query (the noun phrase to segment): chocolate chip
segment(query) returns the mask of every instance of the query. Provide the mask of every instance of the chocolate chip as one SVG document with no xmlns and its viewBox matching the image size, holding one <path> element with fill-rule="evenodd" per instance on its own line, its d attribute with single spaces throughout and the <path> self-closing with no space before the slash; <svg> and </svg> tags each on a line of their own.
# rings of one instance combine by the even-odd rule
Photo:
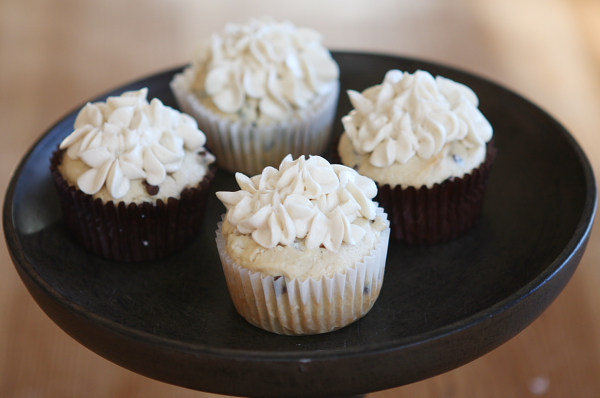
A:
<svg viewBox="0 0 600 398">
<path fill-rule="evenodd" d="M 201 151 L 200 152 L 199 150 L 198 155 L 203 156 L 205 156 L 207 153 L 207 151 L 203 150 Z"/>
<path fill-rule="evenodd" d="M 370 293 L 370 287 L 366 286 L 365 286 L 363 290 L 363 294 L 365 295 L 369 295 Z"/>
<path fill-rule="evenodd" d="M 463 159 L 459 155 L 453 154 L 452 156 L 453 160 L 457 163 L 463 163 Z"/>
<path fill-rule="evenodd" d="M 147 182 L 148 181 L 143 181 L 143 185 L 144 185 L 148 194 L 152 196 L 157 195 L 160 189 L 160 187 L 158 186 L 152 185 Z"/>
<path fill-rule="evenodd" d="M 274 286 L 276 289 L 276 293 L 279 294 L 283 294 L 287 293 L 287 285 L 286 283 L 283 283 L 279 284 L 275 284 Z M 276 281 L 283 277 L 280 275 L 278 276 L 274 276 L 274 281 Z"/>
</svg>

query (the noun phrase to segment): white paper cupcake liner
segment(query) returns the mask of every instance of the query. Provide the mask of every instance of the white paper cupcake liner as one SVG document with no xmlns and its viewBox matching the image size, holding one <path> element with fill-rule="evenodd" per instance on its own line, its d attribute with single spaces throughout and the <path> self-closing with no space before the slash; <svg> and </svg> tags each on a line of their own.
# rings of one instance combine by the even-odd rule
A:
<svg viewBox="0 0 600 398">
<path fill-rule="evenodd" d="M 175 75 L 170 86 L 182 111 L 194 117 L 198 122 L 200 129 L 206 134 L 210 150 L 216 156 L 219 167 L 232 172 L 241 172 L 250 176 L 258 174 L 267 166 L 277 167 L 285 156 L 289 154 L 296 158 L 302 155 L 323 155 L 329 148 L 333 123 L 336 111 L 339 93 L 339 82 L 334 90 L 317 104 L 299 112 L 295 118 L 289 121 L 267 125 L 258 125 L 227 119 L 216 114 L 204 106 L 190 90 L 190 76 L 186 76 L 187 70 L 182 73 Z"/>
<path fill-rule="evenodd" d="M 235 263 L 226 253 L 225 239 L 221 232 L 222 222 L 218 224 L 216 242 L 230 294 L 237 311 L 250 323 L 267 331 L 287 335 L 301 335 L 331 332 L 355 322 L 369 312 L 379 295 L 383 281 L 390 233 L 389 222 L 383 209 L 379 208 L 377 214 L 388 224 L 375 248 L 362 261 L 350 266 L 343 272 L 339 272 L 332 277 L 324 277 L 319 280 L 308 278 L 302 281 L 297 278 L 290 280 L 280 276 L 271 276 L 258 272 L 253 272 Z"/>
</svg>

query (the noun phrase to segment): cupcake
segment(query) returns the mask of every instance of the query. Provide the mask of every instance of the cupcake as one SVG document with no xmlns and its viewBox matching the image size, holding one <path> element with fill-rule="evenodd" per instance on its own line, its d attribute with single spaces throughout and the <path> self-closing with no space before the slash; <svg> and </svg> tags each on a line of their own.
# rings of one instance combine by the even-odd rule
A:
<svg viewBox="0 0 600 398">
<path fill-rule="evenodd" d="M 74 131 L 64 139 L 51 159 L 51 172 L 60 197 L 65 222 L 75 238 L 88 250 L 107 259 L 121 261 L 134 261 L 158 259 L 184 247 L 198 234 L 201 225 L 208 192 L 216 169 L 214 156 L 204 149 L 206 138 L 193 118 L 165 105 L 158 99 L 147 100 L 148 89 L 144 88 L 108 98 L 105 102 L 88 103 L 79 111 L 74 124 Z"/>
<path fill-rule="evenodd" d="M 173 78 L 171 87 L 181 109 L 196 118 L 200 127 L 207 135 L 209 148 L 216 154 L 220 168 L 249 175 L 259 174 L 266 166 L 276 167 L 287 154 L 297 157 L 303 154 L 322 155 L 330 145 L 331 131 L 339 93 L 339 67 L 322 43 L 321 35 L 312 29 L 295 27 L 292 23 L 263 18 L 250 20 L 247 24 L 229 24 L 218 34 L 205 41 L 191 64 Z"/>
<path fill-rule="evenodd" d="M 465 233 L 475 224 L 481 213 L 488 177 L 497 152 L 492 142 L 493 132 L 492 126 L 479 110 L 477 95 L 467 86 L 440 76 L 434 77 L 428 72 L 419 70 L 412 74 L 391 69 L 386 75 L 382 83 L 360 92 L 349 90 L 348 94 L 354 109 L 342 119 L 344 130 L 338 145 L 338 154 L 343 164 L 374 180 L 379 185 L 378 200 L 387 211 L 391 222 L 393 240 L 410 244 L 435 244 L 453 239 Z"/>
<path fill-rule="evenodd" d="M 250 178 L 240 173 L 235 174 L 241 190 L 234 192 L 216 192 L 228 210 L 217 231 L 217 245 L 232 300 L 238 312 L 249 322 L 258 327 L 278 334 L 295 335 L 326 333 L 343 327 L 361 318 L 370 310 L 378 296 L 382 285 L 390 231 L 387 216 L 372 199 L 378 191 L 373 181 L 342 165 L 332 165 L 322 157 L 312 156 L 306 160 L 304 155 L 295 160 L 289 154 L 280 164 L 279 169 L 268 167 L 260 174 Z"/>
</svg>

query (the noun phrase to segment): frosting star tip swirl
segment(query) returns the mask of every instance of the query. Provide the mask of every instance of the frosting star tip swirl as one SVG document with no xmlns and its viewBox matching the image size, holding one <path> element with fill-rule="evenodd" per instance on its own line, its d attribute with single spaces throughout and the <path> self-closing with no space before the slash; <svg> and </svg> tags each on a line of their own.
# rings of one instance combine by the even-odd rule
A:
<svg viewBox="0 0 600 398">
<path fill-rule="evenodd" d="M 74 125 L 75 131 L 61 142 L 60 149 L 66 150 L 66 156 L 72 160 L 80 160 L 85 164 L 84 169 L 76 178 L 77 187 L 86 194 L 95 195 L 105 186 L 113 199 L 121 199 L 129 192 L 132 180 L 143 180 L 152 186 L 160 186 L 170 174 L 177 173 L 186 161 L 186 151 L 191 152 L 202 150 L 206 140 L 205 135 L 198 128 L 197 123 L 193 118 L 165 105 L 158 99 L 147 100 L 148 88 L 127 92 L 117 96 L 109 97 L 105 102 L 87 103 L 78 114 Z M 215 160 L 211 155 L 205 154 L 209 164 Z"/>
<path fill-rule="evenodd" d="M 332 165 L 321 156 L 312 156 L 307 159 L 302 155 L 294 161 L 289 154 L 282 162 L 279 169 L 268 167 L 264 169 L 263 173 L 250 178 L 240 173 L 235 174 L 241 190 L 234 192 L 217 192 L 217 197 L 223 202 L 227 209 L 226 221 L 236 228 L 239 233 L 251 235 L 255 242 L 266 248 L 272 248 L 278 245 L 292 245 L 296 239 L 303 239 L 307 248 L 316 248 L 323 246 L 332 251 L 337 251 L 342 243 L 354 244 L 364 236 L 364 230 L 354 222 L 358 217 L 370 220 L 374 220 L 377 206 L 372 200 L 378 191 L 372 179 L 360 175 L 353 169 L 340 165 Z"/>
</svg>

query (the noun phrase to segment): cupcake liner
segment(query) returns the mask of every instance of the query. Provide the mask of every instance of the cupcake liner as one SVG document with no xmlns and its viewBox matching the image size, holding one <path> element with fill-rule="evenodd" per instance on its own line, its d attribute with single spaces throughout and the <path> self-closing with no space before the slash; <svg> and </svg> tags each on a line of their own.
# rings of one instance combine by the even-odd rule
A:
<svg viewBox="0 0 600 398">
<path fill-rule="evenodd" d="M 52 156 L 50 170 L 60 197 L 64 221 L 74 237 L 81 245 L 94 254 L 110 260 L 129 262 L 151 260 L 162 258 L 186 246 L 200 231 L 208 197 L 209 189 L 216 171 L 216 165 L 211 165 L 204 178 L 197 187 L 184 189 L 179 199 L 169 198 L 166 203 L 160 199 L 155 204 L 148 202 L 140 204 L 109 201 L 105 203 L 100 199 L 95 199 L 91 196 L 68 184 L 58 169 L 61 162 L 64 151 L 56 150 Z"/>
<path fill-rule="evenodd" d="M 184 73 L 175 75 L 171 83 L 171 88 L 182 111 L 194 117 L 197 121 L 200 129 L 206 134 L 209 148 L 215 155 L 220 168 L 233 172 L 241 172 L 250 176 L 258 174 L 267 166 L 277 167 L 286 155 L 291 154 L 295 158 L 301 155 L 322 155 L 328 149 L 339 95 L 339 82 L 334 90 L 320 101 L 307 109 L 301 110 L 292 120 L 266 125 L 259 125 L 232 120 L 218 115 L 204 106 L 189 89 L 188 77 Z"/>
<path fill-rule="evenodd" d="M 447 180 L 430 188 L 423 186 L 418 189 L 414 187 L 403 188 L 399 185 L 392 187 L 388 184 L 379 186 L 377 199 L 388 213 L 391 224 L 393 240 L 411 245 L 429 245 L 441 243 L 454 239 L 466 233 L 478 220 L 482 211 L 485 193 L 489 177 L 497 151 L 491 140 L 488 144 L 486 159 L 478 168 L 460 178 L 455 178 Z"/>
<path fill-rule="evenodd" d="M 217 246 L 230 294 L 236 309 L 249 323 L 268 331 L 285 335 L 304 335 L 330 332 L 351 324 L 369 312 L 379 295 L 383 281 L 390 231 L 389 227 L 384 230 L 377 245 L 362 261 L 350 266 L 343 272 L 339 272 L 332 277 L 323 277 L 319 280 L 308 278 L 302 281 L 298 277 L 287 281 L 286 277 L 265 275 L 261 272 L 254 272 L 236 264 L 226 253 L 226 243 L 221 231 L 222 225 L 221 221 L 216 232 Z M 377 214 L 389 224 L 383 209 L 379 208 Z"/>
</svg>

